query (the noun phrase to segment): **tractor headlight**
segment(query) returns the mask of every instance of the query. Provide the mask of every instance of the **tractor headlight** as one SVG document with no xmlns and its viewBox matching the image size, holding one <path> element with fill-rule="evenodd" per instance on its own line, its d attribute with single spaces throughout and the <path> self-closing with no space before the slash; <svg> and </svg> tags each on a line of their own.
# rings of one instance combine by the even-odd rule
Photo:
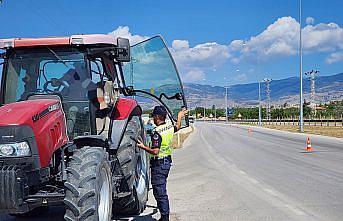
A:
<svg viewBox="0 0 343 221">
<path fill-rule="evenodd" d="M 22 142 L 20 143 L 4 144 L 0 144 L 0 156 L 7 156 L 12 157 L 23 156 L 27 156 L 31 155 L 31 151 L 28 143 L 26 142 Z"/>
</svg>

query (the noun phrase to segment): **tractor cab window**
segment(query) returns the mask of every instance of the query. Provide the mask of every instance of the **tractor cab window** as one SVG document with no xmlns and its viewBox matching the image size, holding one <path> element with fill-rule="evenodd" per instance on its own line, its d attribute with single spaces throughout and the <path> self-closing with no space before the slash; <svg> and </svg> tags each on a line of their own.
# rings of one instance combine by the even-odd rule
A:
<svg viewBox="0 0 343 221">
<path fill-rule="evenodd" d="M 158 36 L 142 42 L 131 47 L 131 61 L 124 66 L 124 75 L 126 86 L 132 86 L 137 95 L 137 99 L 145 111 L 146 112 L 152 109 L 153 107 L 152 99 L 165 106 L 169 109 L 169 116 L 174 122 L 177 118 L 177 113 L 184 107 L 186 107 L 186 100 L 185 102 L 183 87 L 178 72 L 171 55 L 162 38 Z M 187 121 L 182 122 L 183 126 L 189 125 Z"/>
<path fill-rule="evenodd" d="M 104 66 L 103 67 L 104 62 L 100 58 L 90 59 L 91 74 L 92 80 L 96 85 L 96 90 L 97 102 L 93 103 L 95 107 L 95 116 L 96 120 L 95 125 L 96 133 L 100 135 L 107 136 L 109 131 L 110 119 L 106 113 L 114 105 L 119 97 L 120 92 L 115 80 L 111 77 L 110 73 L 106 73 Z M 110 63 L 108 63 L 108 68 L 112 68 Z"/>
<path fill-rule="evenodd" d="M 87 134 L 91 133 L 90 121 L 89 100 L 88 95 L 90 90 L 94 89 L 90 74 L 88 70 L 88 66 L 84 54 L 75 49 L 57 50 L 53 50 L 49 48 L 44 49 L 26 50 L 18 50 L 12 53 L 8 59 L 4 81 L 3 99 L 5 103 L 9 103 L 26 100 L 30 96 L 36 94 L 56 94 L 61 96 L 65 113 L 66 113 L 68 135 L 71 139 L 76 136 Z"/>
</svg>

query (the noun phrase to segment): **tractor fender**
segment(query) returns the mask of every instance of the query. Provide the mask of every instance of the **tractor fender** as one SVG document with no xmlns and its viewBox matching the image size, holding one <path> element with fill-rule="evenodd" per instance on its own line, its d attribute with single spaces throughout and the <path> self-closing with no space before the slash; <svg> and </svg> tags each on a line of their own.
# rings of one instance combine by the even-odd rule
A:
<svg viewBox="0 0 343 221">
<path fill-rule="evenodd" d="M 114 113 L 111 117 L 114 120 L 123 120 L 127 119 L 131 116 L 139 116 L 142 114 L 142 110 L 140 106 L 138 105 L 137 101 L 132 99 L 121 98 L 117 101 Z"/>
<path fill-rule="evenodd" d="M 131 118 L 133 116 L 141 116 L 142 114 L 142 110 L 140 106 L 138 104 L 136 100 L 122 98 L 117 101 L 116 108 L 111 118 L 110 130 L 109 131 L 110 149 L 115 149 L 116 150 L 118 148 L 126 127 L 128 122 Z"/>
<path fill-rule="evenodd" d="M 98 146 L 111 150 L 116 150 L 119 146 L 122 137 L 128 122 L 132 116 L 141 116 L 142 110 L 135 100 L 122 98 L 117 101 L 115 109 L 110 117 L 111 121 L 108 137 L 107 139 L 100 135 L 91 135 L 79 136 L 74 138 L 73 142 L 77 148 L 81 148 L 85 146 L 91 146 L 89 145 Z"/>
</svg>

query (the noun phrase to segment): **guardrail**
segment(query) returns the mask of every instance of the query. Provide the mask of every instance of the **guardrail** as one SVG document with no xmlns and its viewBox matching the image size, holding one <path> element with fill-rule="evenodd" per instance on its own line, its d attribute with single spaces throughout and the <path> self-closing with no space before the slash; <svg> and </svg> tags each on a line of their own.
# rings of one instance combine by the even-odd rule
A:
<svg viewBox="0 0 343 221">
<path fill-rule="evenodd" d="M 343 127 L 343 119 L 304 119 L 304 125 L 313 126 L 326 126 Z M 274 119 L 266 120 L 268 119 L 263 119 L 261 124 L 270 125 L 299 125 L 299 120 L 297 119 Z M 254 124 L 258 125 L 258 119 L 242 119 L 240 120 L 229 120 L 230 123 L 243 124 Z"/>
</svg>

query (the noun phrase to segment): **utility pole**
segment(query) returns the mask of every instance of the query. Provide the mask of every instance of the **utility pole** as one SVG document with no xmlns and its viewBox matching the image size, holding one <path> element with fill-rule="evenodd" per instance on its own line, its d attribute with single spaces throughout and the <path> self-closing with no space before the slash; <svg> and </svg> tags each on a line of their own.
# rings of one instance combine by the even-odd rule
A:
<svg viewBox="0 0 343 221">
<path fill-rule="evenodd" d="M 198 118 L 196 117 L 198 117 L 197 108 L 198 105 L 196 103 L 195 110 L 195 120 L 196 122 Z"/>
<path fill-rule="evenodd" d="M 216 106 L 214 104 L 214 120 L 216 123 Z"/>
<path fill-rule="evenodd" d="M 302 78 L 303 72 L 302 74 L 303 70 L 302 64 L 303 66 L 302 49 L 302 0 L 299 0 L 299 45 L 300 69 L 299 67 L 300 75 L 300 99 L 299 106 L 300 110 L 299 117 L 299 128 L 300 132 L 304 132 L 303 121 L 303 76 Z"/>
<path fill-rule="evenodd" d="M 205 108 L 207 107 L 204 107 L 203 114 L 203 121 L 205 121 L 205 117 L 206 113 Z"/>
<path fill-rule="evenodd" d="M 271 110 L 270 110 L 271 108 L 270 93 L 271 92 L 270 87 L 270 83 L 272 80 L 273 79 L 265 78 L 264 81 L 266 84 L 266 91 L 265 89 L 267 100 L 267 112 L 266 110 L 267 114 L 266 112 L 267 116 L 267 119 L 270 120 L 271 118 L 270 114 Z"/>
<path fill-rule="evenodd" d="M 203 120 L 205 123 L 206 111 L 207 102 L 206 95 L 206 86 L 204 83 L 205 88 L 204 91 L 205 106 L 203 112 L 204 116 L 203 114 Z M 205 78 L 203 80 L 205 84 L 205 82 L 206 79 Z"/>
<path fill-rule="evenodd" d="M 225 90 L 226 90 L 225 97 L 225 109 L 226 123 L 228 123 L 228 112 L 227 114 L 228 110 L 227 111 L 228 107 L 228 87 L 226 83 Z"/>
<path fill-rule="evenodd" d="M 259 80 L 258 84 L 259 88 L 259 96 L 258 94 L 259 100 L 259 117 L 258 115 L 259 119 L 258 118 L 259 121 L 259 126 L 263 125 L 262 124 L 262 119 L 261 121 L 262 116 L 261 109 L 261 84 L 260 86 L 261 81 Z"/>
<path fill-rule="evenodd" d="M 205 107 L 204 112 L 206 117 L 206 108 L 208 104 L 207 105 L 208 100 L 207 102 L 207 97 L 206 95 L 205 103 Z"/>
</svg>

